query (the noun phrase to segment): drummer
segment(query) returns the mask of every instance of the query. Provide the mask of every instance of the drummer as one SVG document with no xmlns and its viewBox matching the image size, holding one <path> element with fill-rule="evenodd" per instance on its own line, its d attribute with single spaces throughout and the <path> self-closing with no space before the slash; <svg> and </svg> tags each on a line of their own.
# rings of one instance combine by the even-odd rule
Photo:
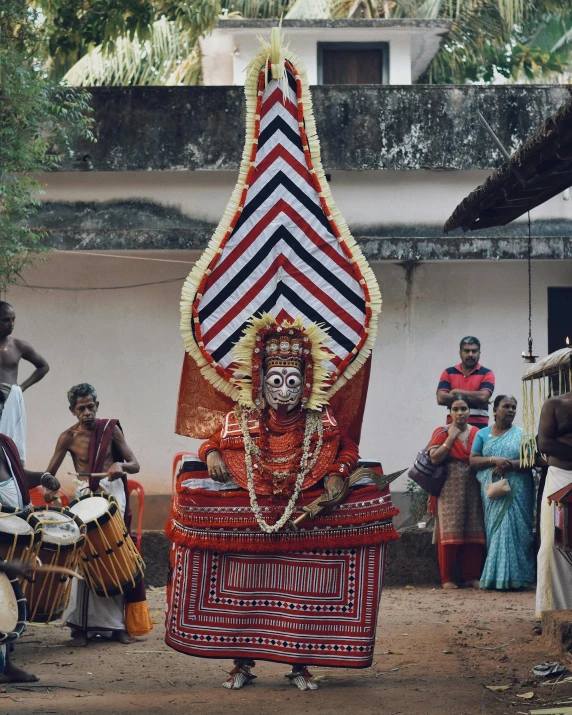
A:
<svg viewBox="0 0 572 715">
<path fill-rule="evenodd" d="M 60 487 L 59 481 L 51 474 L 26 470 L 22 464 L 18 449 L 12 439 L 0 433 L 0 501 L 2 505 L 21 509 L 31 504 L 29 488 L 41 485 L 50 491 L 56 492 Z M 12 644 L 0 647 L 0 684 L 11 682 L 30 682 L 37 681 L 38 677 L 32 673 L 16 667 L 13 663 L 11 657 Z"/>
<path fill-rule="evenodd" d="M 140 466 L 133 452 L 127 444 L 118 420 L 97 419 L 99 404 L 95 388 L 91 384 L 81 383 L 68 390 L 69 411 L 78 419 L 75 424 L 60 435 L 52 458 L 47 471 L 55 476 L 67 453 L 71 455 L 77 474 L 86 476 L 86 486 L 78 489 L 79 495 L 98 490 L 111 494 L 116 498 L 128 528 L 130 520 L 127 483 L 127 475 L 139 473 Z M 100 597 L 91 592 L 85 583 L 74 581 L 69 605 L 64 615 L 72 635 L 71 646 L 87 646 L 89 635 L 111 635 L 112 639 L 124 644 L 129 644 L 135 641 L 127 632 L 125 613 L 126 596 L 120 595 L 106 598 Z M 138 613 L 147 613 L 143 583 L 127 595 L 128 606 L 145 605 Z M 94 473 L 107 473 L 105 478 L 90 477 Z M 148 633 L 152 626 L 148 617 Z M 138 634 L 143 633 L 138 623 Z"/>
</svg>

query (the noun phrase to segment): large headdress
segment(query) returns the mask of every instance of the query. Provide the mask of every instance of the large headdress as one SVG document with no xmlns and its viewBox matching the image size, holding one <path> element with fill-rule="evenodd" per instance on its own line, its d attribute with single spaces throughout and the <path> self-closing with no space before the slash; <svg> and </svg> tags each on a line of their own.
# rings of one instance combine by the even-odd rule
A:
<svg viewBox="0 0 572 715">
<path fill-rule="evenodd" d="M 312 345 L 312 384 L 320 377 L 305 406 L 316 408 L 325 402 L 365 364 L 375 340 L 377 317 L 381 309 L 381 296 L 375 277 L 333 201 L 320 161 L 320 151 L 306 74 L 300 60 L 282 45 L 279 30 L 273 29 L 270 44 L 265 43 L 250 64 L 245 87 L 247 107 L 245 146 L 238 182 L 221 221 L 209 245 L 189 275 L 182 292 L 181 327 L 185 346 L 200 368 L 204 377 L 224 395 L 250 405 L 256 373 L 245 362 L 247 343 L 253 350 L 258 321 L 269 321 L 263 330 L 284 329 L 302 332 Z"/>
</svg>

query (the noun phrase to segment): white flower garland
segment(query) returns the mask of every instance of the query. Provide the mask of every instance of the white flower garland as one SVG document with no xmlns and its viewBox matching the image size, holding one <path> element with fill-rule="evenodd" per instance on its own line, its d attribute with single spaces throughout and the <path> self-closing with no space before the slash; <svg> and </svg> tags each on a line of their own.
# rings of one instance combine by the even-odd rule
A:
<svg viewBox="0 0 572 715">
<path fill-rule="evenodd" d="M 323 442 L 323 425 L 321 411 L 307 411 L 305 425 L 302 456 L 300 463 L 300 470 L 297 474 L 294 491 L 281 518 L 273 525 L 267 523 L 264 519 L 257 498 L 254 486 L 254 479 L 252 459 L 252 454 L 260 454 L 260 450 L 251 438 L 248 428 L 248 419 L 244 411 L 237 406 L 236 415 L 243 435 L 245 448 L 245 460 L 247 472 L 247 481 L 251 507 L 257 522 L 261 530 L 266 533 L 276 533 L 286 524 L 293 514 L 305 478 L 314 467 L 320 454 Z M 312 459 L 310 460 L 311 437 L 317 430 L 318 438 Z"/>
</svg>

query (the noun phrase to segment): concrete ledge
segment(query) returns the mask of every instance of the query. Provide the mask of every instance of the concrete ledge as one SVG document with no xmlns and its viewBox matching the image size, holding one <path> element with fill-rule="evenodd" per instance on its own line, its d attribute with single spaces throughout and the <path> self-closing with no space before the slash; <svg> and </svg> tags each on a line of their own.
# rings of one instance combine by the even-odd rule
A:
<svg viewBox="0 0 572 715">
<path fill-rule="evenodd" d="M 436 545 L 432 544 L 432 529 L 421 530 L 416 527 L 407 527 L 402 530 L 399 541 L 389 544 L 384 586 L 403 586 L 407 585 L 422 586 L 436 586 L 440 584 L 440 580 Z M 161 531 L 144 531 L 142 546 L 143 557 L 146 563 L 145 581 L 147 585 L 158 587 L 166 585 L 168 576 L 170 544 Z"/>
<path fill-rule="evenodd" d="M 551 610 L 542 613 L 542 638 L 548 648 L 556 652 L 561 652 L 572 653 L 572 610 Z"/>
<path fill-rule="evenodd" d="M 478 121 L 477 110 L 481 109 L 506 148 L 512 152 L 569 98 L 565 86 L 553 85 L 452 86 L 448 85 L 377 86 L 373 85 L 331 85 L 311 87 L 325 170 L 491 169 L 503 162 L 501 156 Z M 74 156 L 60 168 L 65 171 L 238 170 L 243 149 L 245 104 L 242 87 L 99 87 L 91 89 L 97 144 L 80 140 L 73 146 Z"/>
</svg>

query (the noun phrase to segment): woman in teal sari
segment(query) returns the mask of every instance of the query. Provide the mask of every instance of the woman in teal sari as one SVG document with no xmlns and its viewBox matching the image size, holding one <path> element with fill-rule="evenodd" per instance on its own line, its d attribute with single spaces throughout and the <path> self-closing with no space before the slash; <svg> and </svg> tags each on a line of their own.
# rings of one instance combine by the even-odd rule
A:
<svg viewBox="0 0 572 715">
<path fill-rule="evenodd" d="M 494 401 L 494 424 L 479 431 L 474 439 L 470 460 L 471 466 L 477 469 L 477 478 L 480 483 L 484 512 L 487 546 L 487 557 L 480 581 L 480 588 L 501 590 L 525 588 L 535 583 L 535 562 L 533 542 L 534 483 L 531 470 L 521 468 L 519 458 L 523 429 L 513 425 L 517 406 L 516 398 L 500 394 Z M 493 500 L 487 496 L 485 486 L 498 477 L 507 479 L 511 489 L 509 494 Z"/>
</svg>

